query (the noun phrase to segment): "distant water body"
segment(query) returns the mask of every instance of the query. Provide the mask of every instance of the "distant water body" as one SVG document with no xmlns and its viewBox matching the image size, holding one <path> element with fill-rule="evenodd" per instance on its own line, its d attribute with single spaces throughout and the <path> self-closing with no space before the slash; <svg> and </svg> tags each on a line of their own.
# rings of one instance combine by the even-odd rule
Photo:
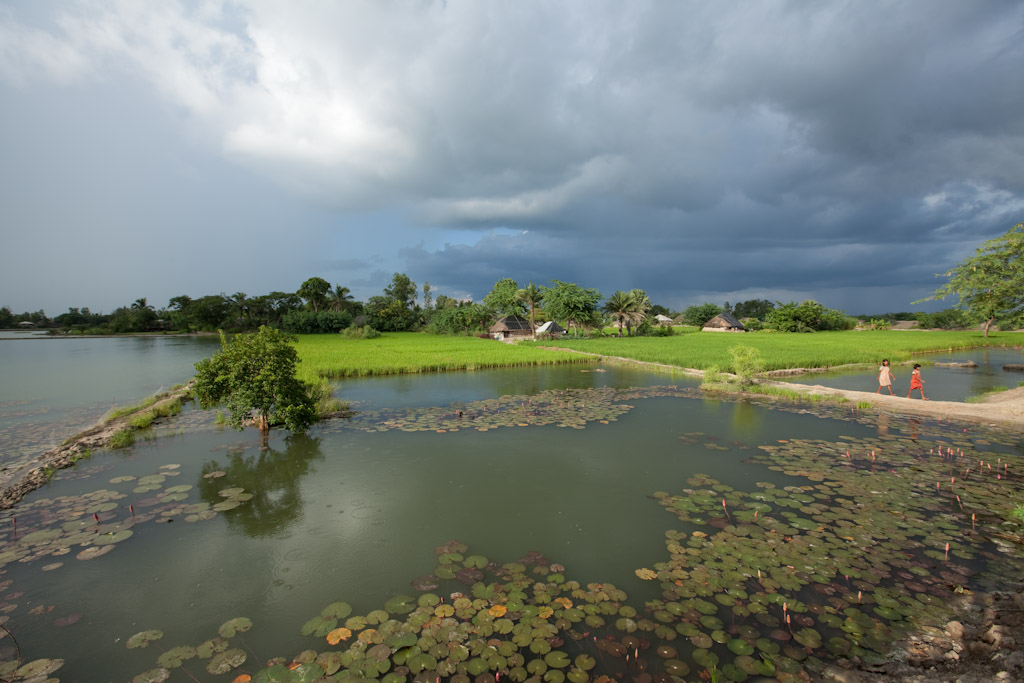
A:
<svg viewBox="0 0 1024 683">
<path fill-rule="evenodd" d="M 134 403 L 164 388 L 186 381 L 194 375 L 194 363 L 216 351 L 219 342 L 216 337 L 147 336 L 143 337 L 50 337 L 38 331 L 5 331 L 0 334 L 0 465 L 7 465 L 41 453 L 59 444 L 70 435 L 95 423 L 113 406 Z"/>
</svg>

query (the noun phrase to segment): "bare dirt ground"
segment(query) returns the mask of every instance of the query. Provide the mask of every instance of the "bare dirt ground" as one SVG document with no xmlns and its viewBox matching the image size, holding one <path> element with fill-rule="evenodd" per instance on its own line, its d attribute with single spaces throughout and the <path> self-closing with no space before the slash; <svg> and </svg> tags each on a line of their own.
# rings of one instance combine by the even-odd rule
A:
<svg viewBox="0 0 1024 683">
<path fill-rule="evenodd" d="M 1006 426 L 1024 431 L 1024 387 L 988 395 L 982 402 L 972 403 L 910 399 L 904 397 L 838 389 L 816 385 L 799 384 L 790 382 L 782 383 L 765 380 L 762 384 L 773 385 L 809 394 L 841 396 L 851 401 L 870 403 L 874 408 L 888 412 L 936 417 L 994 425 Z"/>
</svg>

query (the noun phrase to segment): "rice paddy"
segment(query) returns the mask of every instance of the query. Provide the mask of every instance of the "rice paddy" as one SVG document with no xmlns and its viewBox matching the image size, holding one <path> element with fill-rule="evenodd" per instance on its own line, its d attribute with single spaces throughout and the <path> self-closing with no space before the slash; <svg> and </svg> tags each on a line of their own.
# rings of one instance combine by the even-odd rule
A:
<svg viewBox="0 0 1024 683">
<path fill-rule="evenodd" d="M 568 363 L 591 363 L 592 359 L 568 352 L 561 352 L 521 345 L 505 344 L 491 340 L 472 337 L 453 337 L 414 333 L 387 333 L 376 339 L 349 339 L 339 335 L 302 335 L 296 344 L 300 359 L 299 376 L 306 381 L 314 381 L 322 377 L 333 379 L 349 377 L 501 368 Z"/>
<path fill-rule="evenodd" d="M 826 368 L 855 363 L 877 364 L 883 358 L 889 358 L 894 363 L 915 359 L 924 353 L 983 347 L 1012 347 L 1024 345 L 1024 333 L 997 333 L 986 339 L 981 332 L 906 331 L 844 331 L 807 334 L 787 334 L 760 332 L 740 334 L 695 332 L 667 337 L 634 337 L 575 340 L 571 339 L 537 342 L 538 345 L 571 349 L 598 354 L 704 370 L 716 366 L 731 373 L 733 361 L 729 348 L 736 346 L 749 346 L 759 350 L 767 370 L 794 368 Z"/>
</svg>

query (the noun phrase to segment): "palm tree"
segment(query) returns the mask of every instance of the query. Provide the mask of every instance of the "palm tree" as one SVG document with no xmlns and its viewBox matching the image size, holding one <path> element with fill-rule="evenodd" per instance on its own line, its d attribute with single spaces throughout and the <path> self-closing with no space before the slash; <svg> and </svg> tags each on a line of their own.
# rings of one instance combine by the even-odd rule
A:
<svg viewBox="0 0 1024 683">
<path fill-rule="evenodd" d="M 631 312 L 631 318 L 627 323 L 627 329 L 629 329 L 631 323 L 639 326 L 645 319 L 652 306 L 650 299 L 644 290 L 640 289 L 633 289 L 628 293 L 633 300 L 633 304 Z"/>
<path fill-rule="evenodd" d="M 543 290 L 537 286 L 531 281 L 528 286 L 517 290 L 516 294 L 516 298 L 524 303 L 529 307 L 531 328 L 534 336 L 536 336 L 535 315 L 536 307 L 540 304 L 543 299 Z"/>
<path fill-rule="evenodd" d="M 137 300 L 131 304 L 131 309 L 136 310 L 143 310 L 148 309 L 153 310 L 153 307 L 147 303 L 147 299 L 144 297 Z"/>
<path fill-rule="evenodd" d="M 634 303 L 633 297 L 628 293 L 618 290 L 607 298 L 603 307 L 604 311 L 616 317 L 618 332 L 618 336 L 622 338 L 622 329 L 625 323 L 632 314 Z"/>
<path fill-rule="evenodd" d="M 329 292 L 328 297 L 332 310 L 337 311 L 344 311 L 348 309 L 349 303 L 353 300 L 348 287 L 343 287 L 335 283 L 333 291 Z"/>
</svg>

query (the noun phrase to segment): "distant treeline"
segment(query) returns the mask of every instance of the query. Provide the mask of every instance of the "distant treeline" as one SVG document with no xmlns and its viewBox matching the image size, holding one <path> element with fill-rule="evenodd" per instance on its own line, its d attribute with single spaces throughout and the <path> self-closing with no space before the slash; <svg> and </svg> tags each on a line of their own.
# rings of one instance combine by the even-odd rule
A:
<svg viewBox="0 0 1024 683">
<path fill-rule="evenodd" d="M 407 331 L 424 329 L 443 334 L 482 334 L 496 319 L 506 315 L 532 315 L 536 324 L 553 318 L 562 323 L 572 322 L 590 335 L 602 335 L 604 327 L 625 321 L 630 334 L 672 334 L 672 324 L 700 327 L 719 313 L 727 313 L 744 322 L 748 330 L 769 329 L 784 332 L 805 332 L 852 329 L 865 322 L 878 329 L 898 320 L 916 320 L 924 328 L 960 329 L 974 324 L 965 311 L 954 309 L 932 313 L 888 313 L 881 316 L 850 316 L 812 300 L 785 304 L 758 298 L 734 304 L 703 303 L 677 312 L 650 302 L 643 290 L 619 291 L 608 297 L 599 309 L 600 293 L 554 279 L 554 286 L 521 288 L 510 278 L 501 279 L 482 302 L 455 299 L 438 293 L 426 282 L 420 291 L 408 276 L 397 272 L 382 294 L 360 303 L 351 296 L 350 289 L 315 276 L 303 282 L 296 292 L 277 292 L 251 297 L 243 293 L 206 295 L 195 299 L 185 295 L 172 297 L 165 308 L 155 308 L 143 297 L 108 314 L 91 312 L 89 308 L 74 308 L 51 318 L 42 311 L 14 314 L 9 307 L 0 308 L 0 328 L 36 327 L 63 334 L 109 334 L 159 332 L 250 331 L 265 325 L 297 334 L 336 333 L 344 330 Z"/>
</svg>

